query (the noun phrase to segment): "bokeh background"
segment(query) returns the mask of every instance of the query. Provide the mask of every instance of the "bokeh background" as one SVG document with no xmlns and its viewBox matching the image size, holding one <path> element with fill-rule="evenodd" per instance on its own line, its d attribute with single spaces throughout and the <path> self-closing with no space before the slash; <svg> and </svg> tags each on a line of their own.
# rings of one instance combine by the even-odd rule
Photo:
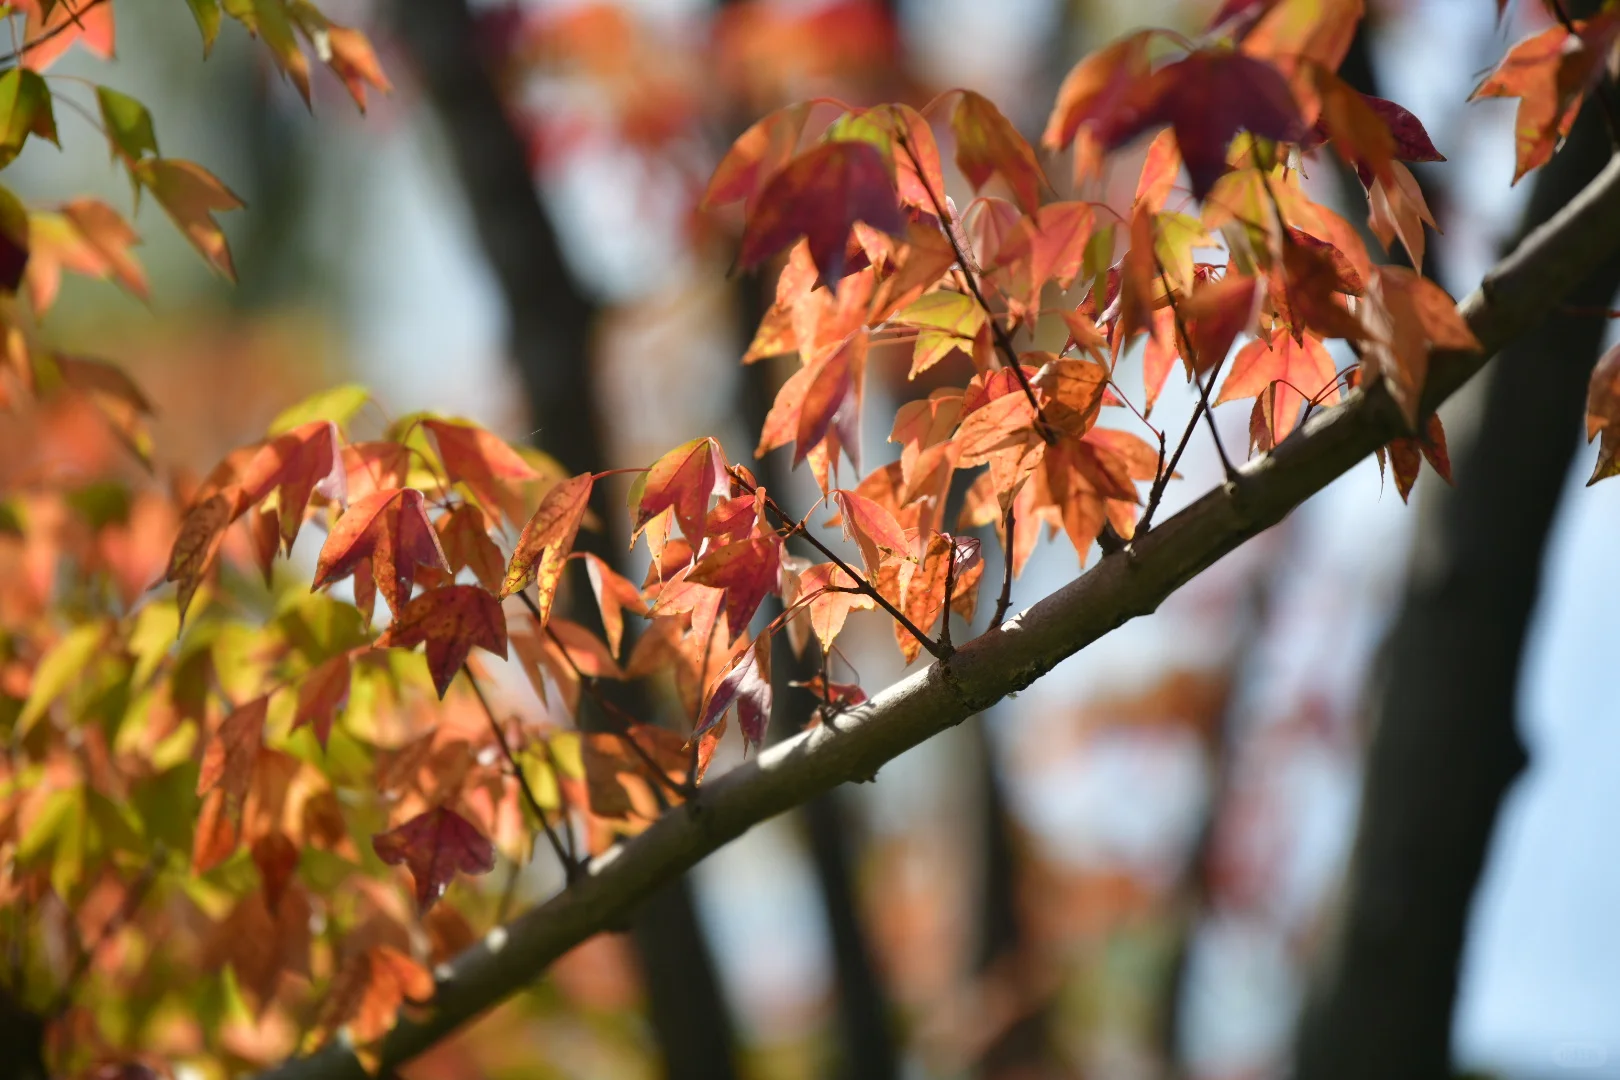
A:
<svg viewBox="0 0 1620 1080">
<path fill-rule="evenodd" d="M 1455 444 L 1473 434 L 1505 469 L 1453 496 L 1426 470 L 1408 507 L 1369 460 L 1167 602 L 988 714 L 886 766 L 877 778 L 755 829 L 656 900 L 634 930 L 582 946 L 528 994 L 405 1072 L 409 1076 L 651 1077 L 682 1061 L 699 1077 L 1263 1077 L 1285 1074 L 1314 964 L 1327 950 L 1361 809 L 1367 746 L 1378 719 L 1418 720 L 1450 735 L 1453 756 L 1417 778 L 1440 808 L 1515 722 L 1530 756 L 1497 821 L 1467 931 L 1453 1032 L 1459 1064 L 1500 1077 L 1620 1076 L 1619 708 L 1613 689 L 1620 487 L 1582 488 L 1595 452 L 1576 445 L 1576 412 L 1539 411 L 1532 393 L 1504 418 L 1486 383 L 1443 412 Z M 575 469 L 641 465 L 694 434 L 719 434 L 733 460 L 750 461 L 760 419 L 793 360 L 737 365 L 772 283 L 731 269 L 738 220 L 695 209 L 711 168 L 734 136 L 768 109 L 811 96 L 921 104 L 953 85 L 984 91 L 1035 141 L 1064 72 L 1091 49 L 1140 24 L 1199 29 L 1212 13 L 1208 3 L 940 0 L 511 2 L 326 0 L 330 16 L 371 30 L 396 89 L 361 118 L 322 71 L 312 114 L 241 34 L 228 32 L 207 64 L 181 4 L 119 4 L 120 60 L 107 80 L 151 105 L 166 152 L 204 162 L 250 204 L 227 220 L 242 284 L 216 282 L 150 205 L 137 215 L 155 298 L 144 306 L 103 285 L 69 282 L 54 325 L 72 346 L 131 365 L 159 404 L 158 456 L 201 470 L 291 402 L 333 382 L 364 382 L 391 415 L 429 407 L 538 444 Z M 1353 83 L 1414 110 L 1449 161 L 1420 173 L 1442 224 L 1425 269 L 1458 296 L 1471 289 L 1518 228 L 1538 176 L 1512 186 L 1512 102 L 1464 103 L 1507 45 L 1544 23 L 1535 5 L 1516 5 L 1499 25 L 1488 0 L 1380 0 L 1352 52 Z M 13 173 L 22 192 L 91 191 L 128 205 L 99 137 L 64 114 L 61 153 L 35 140 Z M 1463 623 L 1423 621 L 1459 545 L 1486 548 L 1492 592 Z M 850 673 L 874 691 L 901 671 L 886 625 L 874 617 L 845 636 Z M 1541 387 L 1598 346 L 1602 323 L 1515 356 L 1523 377 Z M 1079 571 L 1062 542 L 1040 550 L 1014 592 L 1024 607 Z M 1196 440 L 1167 511 L 1220 479 L 1211 446 Z M 801 509 L 814 502 L 813 482 L 768 459 L 760 473 Z M 1325 165 L 1313 188 L 1359 221 L 1365 206 Z M 874 365 L 878 401 L 914 394 L 899 360 Z M 1140 156 L 1123 153 L 1102 196 L 1128 205 Z M 1179 431 L 1193 395 L 1171 386 L 1153 419 Z M 554 869 L 537 865 L 520 886 L 530 900 L 558 886 Z M 873 404 L 867 454 L 880 455 L 891 410 Z M 1230 446 L 1245 442 L 1246 409 L 1218 409 Z M 1068 190 L 1068 162 L 1045 162 L 1056 189 Z M 1544 433 L 1560 454 L 1522 452 Z"/>
</svg>

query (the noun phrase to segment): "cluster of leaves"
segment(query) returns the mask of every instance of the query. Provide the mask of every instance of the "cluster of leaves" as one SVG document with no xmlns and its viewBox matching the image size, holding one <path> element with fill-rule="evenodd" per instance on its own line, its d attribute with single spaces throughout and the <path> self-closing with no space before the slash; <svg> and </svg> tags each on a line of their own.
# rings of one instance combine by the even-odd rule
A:
<svg viewBox="0 0 1620 1080">
<path fill-rule="evenodd" d="M 684 443 L 636 474 L 628 505 L 650 567 L 638 583 L 579 545 L 599 475 L 565 476 L 552 460 L 466 422 L 421 413 L 367 429 L 364 391 L 346 386 L 293 408 L 195 484 L 178 477 L 168 493 L 119 481 L 73 491 L 57 476 L 17 478 L 0 514 L 0 567 L 17 567 L 27 587 L 0 595 L 0 719 L 10 736 L 0 779 L 1 886 L 21 959 L 14 993 L 53 1017 L 57 1049 L 74 1064 L 142 1049 L 261 1063 L 342 1034 L 363 1052 L 433 986 L 427 967 L 471 942 L 478 896 L 438 903 L 458 877 L 530 860 L 540 836 L 571 871 L 695 793 L 731 717 L 747 747 L 761 743 L 771 711 L 770 643 L 778 632 L 833 659 L 852 611 L 889 619 L 903 659 L 952 657 L 950 614 L 973 619 L 987 565 L 968 529 L 994 526 L 1005 558 L 994 623 L 1042 533 L 1063 535 L 1078 555 L 1128 544 L 1150 524 L 1189 440 L 1215 405 L 1252 399 L 1249 454 L 1267 453 L 1351 386 L 1384 386 L 1412 428 L 1386 452 L 1404 498 L 1424 457 L 1445 473 L 1444 432 L 1420 407 L 1430 351 L 1479 347 L 1444 292 L 1416 270 L 1377 263 L 1350 222 L 1309 196 L 1304 169 L 1334 153 L 1362 179 L 1371 233 L 1421 267 L 1430 212 L 1406 163 L 1440 159 L 1420 122 L 1399 105 L 1358 94 L 1335 74 L 1363 12 L 1360 0 L 1231 0 L 1199 38 L 1141 30 L 1081 61 L 1061 86 L 1042 150 L 1073 152 L 1073 190 L 1087 190 L 1123 149 L 1152 134 L 1130 206 L 1059 196 L 1038 150 L 981 94 L 952 90 L 923 107 L 810 101 L 773 111 L 740 136 L 713 173 L 702 202 L 741 224 L 740 264 L 779 269 L 774 299 L 743 359 L 796 355 L 757 444 L 806 464 L 847 544 L 841 555 L 708 437 Z M 115 367 L 51 352 L 34 339 L 64 268 L 145 290 L 129 226 L 98 201 L 32 211 L 4 195 L 8 402 L 68 391 L 91 397 L 123 443 L 141 455 L 145 398 Z M 237 201 L 196 165 L 162 159 L 144 107 L 97 87 L 99 114 L 115 158 L 222 272 L 231 262 L 212 214 Z M 227 13 L 264 39 L 278 68 L 309 98 L 304 37 L 364 104 L 364 84 L 387 88 L 363 36 L 325 21 L 305 0 L 189 0 L 207 42 Z M 37 70 L 71 41 L 111 52 L 111 4 L 37 1 L 5 7 L 26 17 L 31 43 L 0 80 L 9 161 L 30 135 L 55 138 L 53 91 Z M 1598 18 L 1542 52 L 1519 45 L 1480 94 L 1519 92 L 1540 117 L 1531 168 L 1597 70 L 1569 58 L 1613 42 Z M 899 456 L 867 470 L 860 440 L 868 370 L 899 348 L 936 389 L 899 407 L 890 436 Z M 272 585 L 308 523 L 325 533 L 310 585 L 244 602 L 251 578 Z M 489 694 L 485 653 L 516 662 L 544 715 L 514 716 Z M 1149 420 L 1162 387 L 1178 367 L 1200 404 L 1174 441 Z M 626 715 L 612 684 L 645 679 L 667 704 L 663 723 Z M 829 719 L 865 696 L 826 665 L 811 685 Z M 1593 410 L 1610 472 L 1615 362 L 1605 363 Z M 560 592 L 589 586 L 602 630 L 565 617 Z M 962 213 L 947 195 L 940 136 L 976 196 Z M 974 474 L 961 513 L 948 521 L 947 498 L 959 471 Z M 1141 346 L 1143 382 L 1120 378 L 1122 356 Z M 1018 344 L 1056 326 L 1063 347 L 1046 352 Z M 165 554 L 147 542 L 155 521 L 175 538 Z M 1359 358 L 1340 369 L 1326 343 L 1336 338 Z M 765 597 L 779 596 L 785 613 L 761 626 Z"/>
</svg>

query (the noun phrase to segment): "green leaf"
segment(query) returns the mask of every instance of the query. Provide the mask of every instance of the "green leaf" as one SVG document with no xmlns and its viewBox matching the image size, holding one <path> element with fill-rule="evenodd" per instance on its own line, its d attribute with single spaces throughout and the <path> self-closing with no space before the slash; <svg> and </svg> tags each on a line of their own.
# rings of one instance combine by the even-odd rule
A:
<svg viewBox="0 0 1620 1080">
<path fill-rule="evenodd" d="M 146 106 L 134 98 L 104 86 L 98 86 L 96 90 L 98 103 L 106 129 L 110 150 L 115 159 L 121 157 L 131 164 L 147 156 L 160 156 L 151 115 Z"/>
<path fill-rule="evenodd" d="M 217 37 L 221 22 L 220 0 L 187 0 L 203 40 L 205 58 L 209 55 Z"/>
<path fill-rule="evenodd" d="M 317 420 L 329 420 L 341 427 L 346 426 L 371 398 L 365 387 L 356 384 L 347 384 L 320 392 L 289 407 L 276 416 L 269 425 L 268 434 L 274 438 L 306 423 Z"/>
<path fill-rule="evenodd" d="M 51 704 L 65 693 L 100 649 L 107 635 L 107 623 L 97 622 L 75 628 L 52 648 L 41 661 L 35 672 L 29 696 L 18 719 L 16 733 L 24 737 L 45 713 Z"/>
<path fill-rule="evenodd" d="M 51 94 L 42 76 L 34 71 L 15 66 L 0 76 L 0 168 L 16 158 L 29 134 L 34 134 L 56 143 L 57 135 Z"/>
</svg>

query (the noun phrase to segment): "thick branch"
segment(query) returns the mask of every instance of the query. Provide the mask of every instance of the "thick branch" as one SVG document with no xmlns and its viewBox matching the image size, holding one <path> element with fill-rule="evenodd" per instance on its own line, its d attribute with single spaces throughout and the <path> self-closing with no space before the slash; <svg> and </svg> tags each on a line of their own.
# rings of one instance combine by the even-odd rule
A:
<svg viewBox="0 0 1620 1080">
<path fill-rule="evenodd" d="M 707 785 L 694 803 L 666 815 L 645 832 L 593 865 L 576 884 L 457 958 L 444 973 L 430 1011 L 419 1021 L 404 1019 L 383 1043 L 383 1067 L 403 1063 L 467 1021 L 529 984 L 561 954 L 624 918 L 653 891 L 747 829 L 842 783 L 870 776 L 887 761 L 1038 679 L 1061 661 L 1131 619 L 1152 612 L 1170 594 L 1248 539 L 1280 521 L 1296 506 L 1405 429 L 1400 412 L 1377 388 L 1314 416 L 1271 454 L 1242 467 L 1243 483 L 1216 488 L 1133 544 L 1133 550 L 1106 556 L 1087 573 L 1002 626 L 961 647 L 950 660 L 918 671 L 841 718 L 774 747 Z M 1424 404 L 1431 409 L 1479 371 L 1487 356 L 1536 324 L 1620 244 L 1620 162 L 1611 162 L 1593 185 L 1495 269 L 1459 308 L 1486 349 L 1484 354 L 1435 354 Z M 365 1074 L 349 1050 L 333 1047 L 269 1073 L 280 1080 L 362 1079 Z"/>
</svg>

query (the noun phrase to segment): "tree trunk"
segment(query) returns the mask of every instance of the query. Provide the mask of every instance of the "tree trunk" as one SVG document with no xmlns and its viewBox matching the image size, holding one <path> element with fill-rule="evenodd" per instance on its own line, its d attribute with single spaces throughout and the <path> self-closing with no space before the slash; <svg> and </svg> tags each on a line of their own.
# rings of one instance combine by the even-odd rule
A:
<svg viewBox="0 0 1620 1080">
<path fill-rule="evenodd" d="M 1428 478 L 1406 595 L 1370 686 L 1371 736 L 1361 819 L 1338 934 L 1300 1026 L 1295 1074 L 1301 1080 L 1432 1080 L 1449 1074 L 1453 1006 L 1472 897 L 1486 857 L 1501 801 L 1527 760 L 1515 724 L 1521 654 L 1539 586 L 1546 538 L 1578 440 L 1587 379 L 1607 325 L 1601 319 L 1555 315 L 1508 347 L 1494 363 L 1475 424 L 1455 426 L 1450 442 L 1457 484 L 1454 490 Z M 1567 144 L 1539 176 L 1526 214 L 1525 233 L 1568 203 L 1609 159 L 1609 140 L 1595 104 L 1584 111 Z M 1606 306 L 1620 284 L 1620 264 L 1612 259 L 1566 299 L 1570 305 Z"/>
<path fill-rule="evenodd" d="M 539 443 L 573 473 L 611 467 L 597 407 L 590 345 L 597 304 L 578 284 L 540 198 L 524 150 L 479 50 L 474 20 L 465 0 L 400 0 L 395 20 L 399 35 L 414 60 L 417 75 L 438 114 L 482 244 L 511 318 L 510 346 L 526 392 Z M 733 1027 L 709 950 L 697 920 L 689 881 L 684 875 L 655 891 L 631 919 L 631 933 L 641 960 L 650 1016 L 670 1080 L 725 1080 L 735 1075 Z M 598 494 L 592 500 L 610 525 L 618 519 Z M 624 553 L 607 544 L 599 553 L 620 565 Z M 591 546 L 583 533 L 581 547 Z"/>
<path fill-rule="evenodd" d="M 846 1080 L 896 1080 L 900 1074 L 899 1055 L 891 1025 L 889 999 L 876 968 L 856 897 L 850 829 L 844 797 L 835 791 L 808 801 L 799 813 L 827 922 L 836 982 L 839 1049 L 838 1075 Z M 774 639 L 772 671 L 774 699 L 771 736 L 774 742 L 800 733 L 812 718 L 816 699 L 808 691 L 788 685 L 813 678 L 819 671 L 819 648 L 812 639 L 802 656 L 794 655 L 784 634 Z M 777 391 L 771 362 L 761 361 L 745 367 L 740 384 L 740 408 L 748 435 L 761 430 Z M 741 275 L 737 282 L 740 334 L 746 346 L 766 312 L 762 283 L 752 275 Z M 754 464 L 758 476 L 767 489 L 781 493 L 789 488 L 789 472 L 783 452 L 775 452 Z M 769 600 L 763 610 L 772 619 L 782 610 L 778 601 Z"/>
</svg>

